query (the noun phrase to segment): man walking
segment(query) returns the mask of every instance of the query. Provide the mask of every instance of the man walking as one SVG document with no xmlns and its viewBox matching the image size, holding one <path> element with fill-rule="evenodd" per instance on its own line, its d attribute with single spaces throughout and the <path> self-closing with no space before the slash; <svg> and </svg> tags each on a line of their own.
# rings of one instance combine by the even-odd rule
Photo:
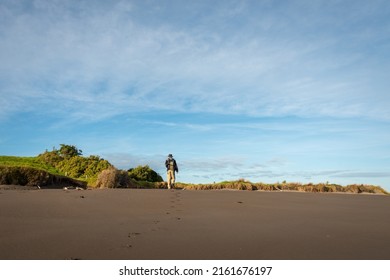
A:
<svg viewBox="0 0 390 280">
<path fill-rule="evenodd" d="M 173 154 L 169 154 L 167 160 L 165 161 L 165 165 L 167 169 L 167 173 L 168 189 L 171 189 L 173 186 L 174 188 L 175 180 L 175 171 L 178 172 L 178 167 L 176 162 L 172 155 Z"/>
</svg>

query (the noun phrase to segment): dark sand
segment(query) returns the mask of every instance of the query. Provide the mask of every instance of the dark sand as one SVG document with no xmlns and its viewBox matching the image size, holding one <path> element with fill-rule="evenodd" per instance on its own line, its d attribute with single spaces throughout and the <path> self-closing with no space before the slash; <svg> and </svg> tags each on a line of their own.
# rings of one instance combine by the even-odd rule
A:
<svg viewBox="0 0 390 280">
<path fill-rule="evenodd" d="M 366 259 L 371 260 L 390 259 L 390 196 L 277 192 L 239 191 L 136 190 L 132 189 L 111 189 L 107 190 L 0 190 L 0 259 L 206 259 L 300 259 L 304 260 L 343 259 Z"/>
</svg>

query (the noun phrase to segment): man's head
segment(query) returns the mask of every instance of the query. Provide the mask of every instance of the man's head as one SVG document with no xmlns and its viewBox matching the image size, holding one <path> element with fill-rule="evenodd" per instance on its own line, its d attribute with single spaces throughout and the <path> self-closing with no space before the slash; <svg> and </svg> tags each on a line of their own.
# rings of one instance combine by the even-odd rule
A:
<svg viewBox="0 0 390 280">
<path fill-rule="evenodd" d="M 173 156 L 174 155 L 170 154 L 169 153 L 168 158 L 173 158 Z"/>
</svg>

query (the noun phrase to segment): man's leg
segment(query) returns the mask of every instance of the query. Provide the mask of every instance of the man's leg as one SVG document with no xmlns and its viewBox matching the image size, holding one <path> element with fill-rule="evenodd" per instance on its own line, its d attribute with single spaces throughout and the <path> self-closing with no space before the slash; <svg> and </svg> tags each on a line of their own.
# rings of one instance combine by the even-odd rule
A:
<svg viewBox="0 0 390 280">
<path fill-rule="evenodd" d="M 167 177 L 168 189 L 172 188 L 171 187 L 171 172 L 169 169 L 167 172 Z"/>
<path fill-rule="evenodd" d="M 168 170 L 167 174 L 168 188 L 169 190 L 172 186 L 172 179 L 173 181 L 172 175 L 172 171 L 170 170 Z"/>
<path fill-rule="evenodd" d="M 175 184 L 175 171 L 170 171 L 172 172 L 171 179 L 172 177 L 172 181 L 171 184 L 173 188 Z"/>
</svg>

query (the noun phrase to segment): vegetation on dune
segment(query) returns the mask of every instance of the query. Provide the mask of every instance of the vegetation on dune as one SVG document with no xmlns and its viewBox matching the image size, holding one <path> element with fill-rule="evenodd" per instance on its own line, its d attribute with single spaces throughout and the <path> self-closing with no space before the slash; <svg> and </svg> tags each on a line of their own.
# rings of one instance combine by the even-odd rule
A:
<svg viewBox="0 0 390 280">
<path fill-rule="evenodd" d="M 54 167 L 53 166 L 42 161 L 39 158 L 35 157 L 26 157 L 6 156 L 0 156 L 0 165 L 3 166 L 28 167 L 46 171 L 52 174 L 60 175 L 61 173 Z"/>
<path fill-rule="evenodd" d="M 139 167 L 129 169 L 128 172 L 129 177 L 137 181 L 157 182 L 163 182 L 163 180 L 161 176 L 153 170 L 147 165 L 143 166 L 137 166 Z"/>
<path fill-rule="evenodd" d="M 129 180 L 128 173 L 124 172 L 112 167 L 104 170 L 98 175 L 98 178 L 96 183 L 96 187 L 99 188 L 111 188 L 128 187 Z"/>
<path fill-rule="evenodd" d="M 54 186 L 58 187 L 67 186 L 82 187 L 86 187 L 86 183 L 64 176 L 53 174 L 50 173 L 41 169 L 37 169 L 32 167 L 20 166 L 8 166 L 0 165 L 0 185 L 11 185 L 32 186 L 41 187 Z"/>
<path fill-rule="evenodd" d="M 163 182 L 163 178 L 148 166 L 138 166 L 127 171 L 115 169 L 111 163 L 106 160 L 94 155 L 87 157 L 82 156 L 82 151 L 76 147 L 77 146 L 61 144 L 59 149 L 53 148 L 53 151 L 46 151 L 36 157 L 26 157 L 0 156 L 0 184 L 29 185 L 40 185 L 44 186 L 60 182 L 65 182 L 64 178 L 75 179 L 74 182 L 84 181 L 90 187 L 154 187 L 153 182 Z M 71 179 L 67 182 L 73 182 Z"/>
<path fill-rule="evenodd" d="M 178 183 L 177 187 L 189 190 L 219 190 L 223 189 L 244 190 L 278 191 L 288 191 L 311 192 L 316 192 L 320 193 L 329 192 L 356 193 L 386 194 L 388 193 L 382 188 L 378 186 L 359 184 L 361 185 L 356 184 L 344 186 L 338 185 L 337 184 L 321 183 L 315 184 L 311 183 L 305 184 L 292 182 L 290 183 L 285 182 L 281 183 L 273 183 L 269 184 L 263 183 L 253 183 L 242 179 L 235 181 L 227 181 L 218 183 L 210 184 L 188 184 Z"/>
<path fill-rule="evenodd" d="M 99 173 L 104 170 L 113 166 L 106 160 L 102 159 L 97 156 L 84 157 L 80 156 L 75 156 L 64 159 L 57 164 L 56 163 L 56 168 L 67 176 L 74 178 L 79 178 L 91 182 L 95 181 Z"/>
<path fill-rule="evenodd" d="M 27 185 L 32 186 L 42 184 L 46 185 L 51 179 L 50 173 L 43 170 L 38 170 L 34 168 L 23 166 L 0 166 L 0 183 L 8 185 Z"/>
<path fill-rule="evenodd" d="M 167 188 L 167 184 L 164 182 L 162 177 L 147 165 L 134 167 L 128 170 L 119 170 L 106 160 L 94 155 L 87 157 L 82 156 L 82 151 L 75 146 L 62 144 L 58 150 L 54 148 L 52 151 L 46 151 L 36 157 L 26 157 L 0 156 L 0 184 L 11 185 L 44 186 L 57 186 L 66 185 L 102 188 Z M 253 183 L 243 179 L 235 181 L 228 181 L 211 184 L 192 184 L 176 183 L 175 187 L 190 190 L 220 190 L 225 189 L 244 190 L 280 191 L 325 192 L 362 193 L 383 194 L 387 194 L 387 192 L 379 186 L 356 184 L 345 186 L 335 184 L 323 183 L 316 184 L 310 183 L 306 184 L 283 181 L 271 184 L 261 183 Z"/>
<path fill-rule="evenodd" d="M 107 169 L 102 171 L 99 175 L 96 182 L 96 188 L 134 188 L 149 189 L 162 188 L 166 187 L 160 175 L 159 175 L 154 171 L 147 166 L 141 166 L 135 169 L 144 171 L 140 174 L 144 176 L 137 177 L 130 171 L 119 170 L 113 167 Z M 156 178 L 156 174 L 158 175 Z M 157 177 L 157 181 L 155 180 Z"/>
<path fill-rule="evenodd" d="M 103 159 L 98 156 L 92 155 L 88 157 L 82 157 L 82 151 L 77 148 L 76 146 L 61 144 L 61 148 L 59 150 L 55 149 L 52 151 L 47 151 L 39 155 L 38 159 L 55 168 L 62 174 L 69 177 L 87 181 L 90 184 L 95 182 L 99 173 L 104 170 L 112 166 L 108 161 Z"/>
</svg>

